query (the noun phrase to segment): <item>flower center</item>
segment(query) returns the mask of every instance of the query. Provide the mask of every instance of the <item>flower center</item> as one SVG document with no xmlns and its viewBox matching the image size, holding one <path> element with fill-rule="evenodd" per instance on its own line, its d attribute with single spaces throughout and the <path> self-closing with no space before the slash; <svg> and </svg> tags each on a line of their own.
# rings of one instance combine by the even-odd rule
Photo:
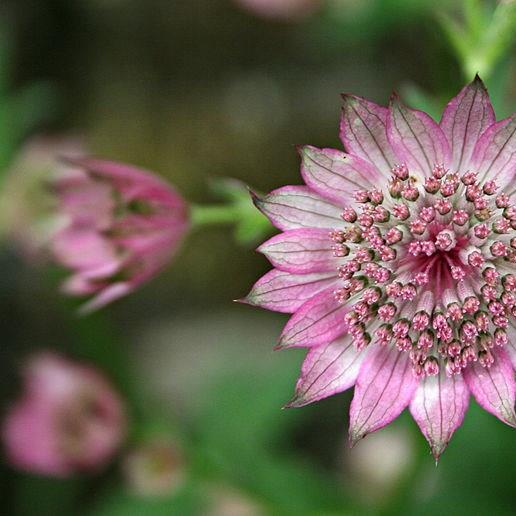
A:
<svg viewBox="0 0 516 516">
<path fill-rule="evenodd" d="M 472 361 L 478 360 L 486 368 L 493 362 L 491 348 L 507 343 L 506 327 L 516 314 L 516 210 L 505 193 L 497 193 L 496 182 L 479 180 L 473 171 L 460 175 L 448 172 L 442 165 L 436 165 L 430 177 L 421 185 L 403 164 L 392 168 L 392 180 L 381 190 L 355 191 L 354 199 L 360 208 L 345 207 L 341 217 L 349 224 L 343 229 L 330 232 L 334 255 L 345 259 L 338 269 L 343 284 L 335 293 L 338 300 L 351 306 L 345 320 L 355 345 L 360 349 L 373 340 L 382 345 L 395 344 L 399 350 L 409 352 L 416 376 L 434 375 L 444 366 L 448 374 L 458 374 Z"/>
</svg>

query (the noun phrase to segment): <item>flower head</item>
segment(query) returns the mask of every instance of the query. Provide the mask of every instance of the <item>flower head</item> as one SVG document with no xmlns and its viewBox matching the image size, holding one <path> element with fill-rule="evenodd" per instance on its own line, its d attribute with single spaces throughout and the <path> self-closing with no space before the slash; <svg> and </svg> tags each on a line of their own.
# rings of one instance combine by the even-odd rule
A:
<svg viewBox="0 0 516 516">
<path fill-rule="evenodd" d="M 100 373 L 84 365 L 72 362 L 51 353 L 34 356 L 26 365 L 24 391 L 21 397 L 9 410 L 3 425 L 3 439 L 7 457 L 13 466 L 30 472 L 53 476 L 69 476 L 77 472 L 97 469 L 109 461 L 120 445 L 126 431 L 126 418 L 122 403 L 118 395 Z"/>
<path fill-rule="evenodd" d="M 516 426 L 514 368 L 516 364 L 516 207 L 513 202 L 516 167 L 516 115 L 497 122 L 486 89 L 478 77 L 449 102 L 439 124 L 423 112 L 407 108 L 393 95 L 388 109 L 356 96 L 345 95 L 340 134 L 346 152 L 305 146 L 299 149 L 302 160 L 301 173 L 307 186 L 286 186 L 254 201 L 282 232 L 259 247 L 275 268 L 256 283 L 246 302 L 293 315 L 282 333 L 278 348 L 303 347 L 309 348 L 291 406 L 301 406 L 356 386 L 350 412 L 350 439 L 352 443 L 389 423 L 408 407 L 438 458 L 464 417 L 471 393 L 481 406 L 509 425 Z"/>
<path fill-rule="evenodd" d="M 83 311 L 94 310 L 130 292 L 157 274 L 172 258 L 189 226 L 188 206 L 182 197 L 170 186 L 149 172 L 124 164 L 94 159 L 74 159 L 67 161 L 77 168 L 55 181 L 55 190 L 59 199 L 60 211 L 67 221 L 65 227 L 56 234 L 52 242 L 52 250 L 57 262 L 72 270 L 73 274 L 64 285 L 64 291 L 72 295 L 95 297 L 83 307 Z"/>
</svg>

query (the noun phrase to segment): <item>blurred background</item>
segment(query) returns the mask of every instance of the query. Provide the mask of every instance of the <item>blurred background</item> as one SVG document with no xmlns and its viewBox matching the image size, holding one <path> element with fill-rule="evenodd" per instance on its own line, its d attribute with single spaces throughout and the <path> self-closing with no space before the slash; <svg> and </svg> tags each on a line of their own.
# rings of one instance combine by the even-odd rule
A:
<svg viewBox="0 0 516 516">
<path fill-rule="evenodd" d="M 76 317 L 76 302 L 63 298 L 57 289 L 63 274 L 57 267 L 27 257 L 9 237 L 7 218 L 0 223 L 4 239 L 0 256 L 0 305 L 3 331 L 0 368 L 2 415 L 20 390 L 20 366 L 36 350 L 52 350 L 93 365 L 106 376 L 125 401 L 130 422 L 127 439 L 112 461 L 100 471 L 59 479 L 19 471 L 3 461 L 0 471 L 2 515 L 214 515 L 218 516 L 404 514 L 512 514 L 516 511 L 514 431 L 473 405 L 437 468 L 426 443 L 408 414 L 350 450 L 347 445 L 347 417 L 351 391 L 302 409 L 280 410 L 292 395 L 303 351 L 271 351 L 287 317 L 235 303 L 270 266 L 253 250 L 257 243 L 239 242 L 225 226 L 191 232 L 172 265 L 158 278 L 130 296 L 88 317 Z M 453 41 L 453 28 L 467 26 L 473 4 L 491 14 L 497 2 L 396 0 L 3 0 L 0 10 L 0 165 L 4 183 L 16 205 L 23 201 L 15 195 L 26 177 L 24 151 L 35 137 L 72 138 L 93 154 L 146 167 L 168 179 L 192 203 L 218 202 L 217 178 L 234 177 L 262 192 L 300 181 L 295 143 L 339 148 L 338 129 L 341 92 L 351 92 L 385 104 L 392 90 L 400 92 L 406 101 L 437 116 L 444 105 L 477 71 L 483 71 L 499 118 L 515 110 L 516 72 L 509 37 L 488 67 L 469 59 Z M 127 460 L 131 453 L 151 447 L 155 451 L 145 466 Z M 475 41 L 482 42 L 481 25 Z"/>
</svg>

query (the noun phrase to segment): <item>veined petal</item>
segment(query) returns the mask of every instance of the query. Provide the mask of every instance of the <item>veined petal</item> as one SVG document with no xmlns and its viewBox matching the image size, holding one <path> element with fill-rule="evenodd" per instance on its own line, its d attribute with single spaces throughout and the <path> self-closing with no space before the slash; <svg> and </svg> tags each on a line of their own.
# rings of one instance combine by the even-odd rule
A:
<svg viewBox="0 0 516 516">
<path fill-rule="evenodd" d="M 452 155 L 451 166 L 453 171 L 458 173 L 467 172 L 473 150 L 479 138 L 486 129 L 495 122 L 495 114 L 486 89 L 480 78 L 476 76 L 472 82 L 463 88 L 459 94 L 449 102 L 443 114 L 440 125 L 450 144 Z"/>
<path fill-rule="evenodd" d="M 472 159 L 472 169 L 478 172 L 478 178 L 481 182 L 487 179 L 494 179 L 500 189 L 508 188 L 512 192 L 515 190 L 513 182 L 516 174 L 516 114 L 508 118 L 493 124 L 483 133 L 474 149 Z"/>
<path fill-rule="evenodd" d="M 387 138 L 386 129 L 386 124 L 388 109 L 360 97 L 349 95 L 343 95 L 344 102 L 340 127 L 340 137 L 347 152 L 364 159 L 375 165 L 385 178 L 389 178 L 392 168 L 398 161 Z"/>
<path fill-rule="evenodd" d="M 264 254 L 274 266 L 281 270 L 294 273 L 302 273 L 336 271 L 339 259 L 334 256 L 332 249 L 332 243 L 327 230 L 315 229 L 296 229 L 287 231 L 271 238 L 259 247 L 258 251 Z"/>
<path fill-rule="evenodd" d="M 448 164 L 450 160 L 450 149 L 447 139 L 439 125 L 426 113 L 408 108 L 402 104 L 398 97 L 394 96 L 391 100 L 387 122 L 387 135 L 399 161 L 405 163 L 412 174 L 419 175 L 420 179 L 429 176 L 436 164 Z"/>
<path fill-rule="evenodd" d="M 368 162 L 358 157 L 333 149 L 319 149 L 309 145 L 298 148 L 302 158 L 301 173 L 307 185 L 324 197 L 341 205 L 349 205 L 353 200 L 353 193 L 358 190 L 369 190 L 374 188 L 378 183 L 381 176 L 377 169 Z"/>
<path fill-rule="evenodd" d="M 413 373 L 408 353 L 403 353 L 392 347 L 376 345 L 370 349 L 361 367 L 357 378 L 354 395 L 350 409 L 350 441 L 353 445 L 368 434 L 382 428 L 396 418 L 408 405 L 413 395 L 418 383 Z"/>
<path fill-rule="evenodd" d="M 323 198 L 306 186 L 287 186 L 275 190 L 263 197 L 253 196 L 253 200 L 258 209 L 263 212 L 276 227 L 282 230 L 313 227 L 320 228 L 333 228 L 342 226 L 343 222 L 341 218 L 342 209 Z"/>
<path fill-rule="evenodd" d="M 303 363 L 300 377 L 297 383 L 295 396 L 285 407 L 300 407 L 343 391 L 351 387 L 355 382 L 361 364 L 366 353 L 366 349 L 359 351 L 353 346 L 351 336 L 347 335 L 329 343 L 311 348 Z"/>
<path fill-rule="evenodd" d="M 485 368 L 481 366 L 477 361 L 473 363 L 465 369 L 463 374 L 469 389 L 479 404 L 486 410 L 491 413 L 510 426 L 516 427 L 516 415 L 514 409 L 516 398 L 516 385 L 514 377 L 514 370 L 507 354 L 503 349 L 495 349 L 497 350 L 493 353 L 495 360 L 491 367 Z"/>
<path fill-rule="evenodd" d="M 347 328 L 344 318 L 349 306 L 338 301 L 334 293 L 334 289 L 330 288 L 321 292 L 303 304 L 299 310 L 290 318 L 281 335 L 277 348 L 298 347 L 311 347 L 316 346 L 330 342 L 344 334 Z"/>
<path fill-rule="evenodd" d="M 442 367 L 440 373 L 435 376 L 426 376 L 420 381 L 410 406 L 410 412 L 429 443 L 436 461 L 448 445 L 454 432 L 462 423 L 469 401 L 469 391 L 461 375 L 455 375 L 448 377 Z"/>
<path fill-rule="evenodd" d="M 253 287 L 251 291 L 241 302 L 280 312 L 293 313 L 301 307 L 307 300 L 312 298 L 318 293 L 335 283 L 338 278 L 336 272 L 329 272 L 305 274 L 294 274 L 274 269 L 262 277 Z"/>
</svg>

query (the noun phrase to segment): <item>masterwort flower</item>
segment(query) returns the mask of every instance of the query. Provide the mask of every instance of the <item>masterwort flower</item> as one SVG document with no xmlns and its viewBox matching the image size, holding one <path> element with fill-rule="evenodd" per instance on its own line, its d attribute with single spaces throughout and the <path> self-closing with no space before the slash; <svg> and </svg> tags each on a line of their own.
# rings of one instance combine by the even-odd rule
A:
<svg viewBox="0 0 516 516">
<path fill-rule="evenodd" d="M 72 270 L 73 274 L 63 285 L 63 290 L 68 294 L 80 296 L 94 296 L 81 310 L 85 312 L 97 309 L 129 293 L 156 275 L 172 258 L 189 227 L 189 211 L 187 203 L 172 187 L 151 173 L 125 164 L 89 158 L 66 160 L 75 168 L 55 181 L 54 185 L 59 201 L 59 210 L 67 222 L 54 237 L 51 245 L 53 254 L 59 263 Z"/>
<path fill-rule="evenodd" d="M 463 419 L 471 394 L 484 409 L 516 428 L 515 402 L 516 332 L 516 207 L 512 201 L 516 190 L 516 115 L 497 122 L 484 84 L 478 77 L 447 104 L 439 125 L 425 113 L 405 107 L 394 94 L 387 109 L 357 96 L 345 95 L 340 132 L 345 151 L 304 146 L 298 148 L 302 159 L 301 172 L 306 186 L 285 186 L 254 202 L 282 232 L 259 247 L 275 268 L 258 281 L 244 302 L 293 315 L 282 332 L 278 348 L 303 347 L 309 348 L 290 407 L 299 407 L 356 386 L 350 410 L 350 444 L 393 421 L 407 406 L 438 459 Z"/>
<path fill-rule="evenodd" d="M 49 351 L 32 357 L 25 366 L 24 391 L 8 412 L 3 425 L 3 439 L 7 458 L 13 466 L 30 472 L 53 476 L 66 477 L 78 472 L 95 470 L 104 466 L 118 449 L 126 433 L 126 417 L 122 401 L 106 379 L 95 369 L 63 358 Z"/>
</svg>

